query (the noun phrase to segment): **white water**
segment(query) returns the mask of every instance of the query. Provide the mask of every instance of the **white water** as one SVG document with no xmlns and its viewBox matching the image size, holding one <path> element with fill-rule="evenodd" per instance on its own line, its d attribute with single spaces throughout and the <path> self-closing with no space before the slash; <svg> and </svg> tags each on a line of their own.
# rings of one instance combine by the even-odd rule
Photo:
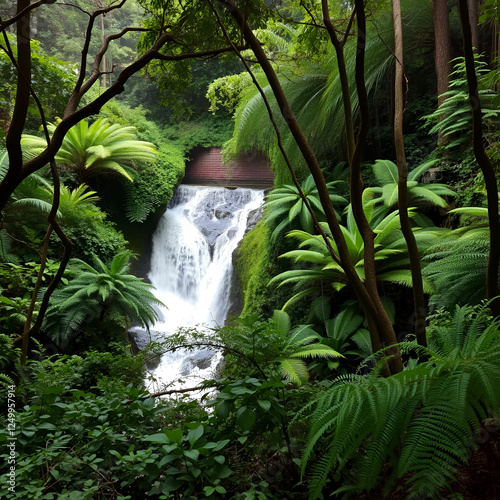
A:
<svg viewBox="0 0 500 500">
<path fill-rule="evenodd" d="M 231 307 L 232 255 L 244 235 L 249 214 L 263 203 L 264 191 L 241 188 L 233 189 L 180 185 L 169 207 L 163 216 L 153 237 L 153 245 L 149 278 L 156 289 L 155 295 L 168 307 L 161 309 L 162 317 L 151 329 L 152 340 L 158 340 L 175 332 L 181 327 L 195 327 L 202 324 L 206 327 L 222 326 Z M 179 350 L 162 356 L 160 363 L 154 370 L 153 375 L 158 382 L 154 389 L 179 386 L 178 380 L 181 376 L 188 386 L 196 385 L 199 381 L 213 376 L 222 355 L 206 351 L 191 353 Z M 195 367 L 193 359 L 198 360 Z"/>
</svg>

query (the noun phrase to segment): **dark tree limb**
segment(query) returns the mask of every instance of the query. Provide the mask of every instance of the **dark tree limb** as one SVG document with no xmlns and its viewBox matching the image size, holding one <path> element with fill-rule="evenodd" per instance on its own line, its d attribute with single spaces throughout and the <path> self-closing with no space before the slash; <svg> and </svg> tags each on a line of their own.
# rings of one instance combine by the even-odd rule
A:
<svg viewBox="0 0 500 500">
<path fill-rule="evenodd" d="M 344 46 L 346 42 L 349 31 L 352 26 L 355 8 L 349 22 L 348 29 L 342 41 L 338 38 L 337 33 L 331 21 L 329 13 L 328 0 L 322 0 L 321 4 L 322 6 L 323 19 L 331 41 L 335 49 L 342 93 L 344 113 L 344 119 L 346 139 L 348 162 L 350 166 L 353 157 L 355 144 L 353 119 L 349 85 L 344 56 Z"/>
<path fill-rule="evenodd" d="M 29 104 L 31 76 L 30 19 L 29 11 L 30 0 L 18 0 L 18 15 L 25 11 L 25 14 L 17 17 L 17 59 L 16 63 L 17 75 L 17 89 L 14 107 L 14 111 L 6 138 L 6 148 L 8 152 L 9 162 L 9 168 L 2 182 L 8 184 L 17 186 L 21 176 L 22 154 L 20 142 L 26 119 Z M 8 45 L 8 38 L 4 31 L 4 38 Z"/>
<path fill-rule="evenodd" d="M 484 177 L 487 195 L 487 203 L 490 232 L 490 249 L 487 267 L 486 286 L 487 298 L 492 301 L 490 306 L 494 316 L 500 316 L 500 302 L 498 282 L 498 276 L 500 261 L 500 220 L 499 213 L 497 181 L 494 169 L 484 148 L 482 126 L 482 110 L 479 98 L 477 78 L 474 63 L 474 55 L 467 0 L 459 0 L 459 11 L 462 29 L 464 54 L 466 66 L 466 72 L 469 91 L 469 101 L 472 109 L 473 139 L 473 148 L 475 157 Z"/>
<path fill-rule="evenodd" d="M 154 398 L 167 395 L 175 394 L 179 394 L 196 391 L 199 390 L 207 389 L 211 389 L 214 387 L 208 387 L 205 385 L 201 385 L 195 387 L 180 389 L 174 389 L 162 391 L 144 396 L 144 398 Z"/>
<path fill-rule="evenodd" d="M 49 225 L 47 229 L 43 244 L 40 268 L 32 295 L 22 335 L 14 341 L 14 346 L 20 341 L 22 342 L 20 363 L 23 367 L 26 362 L 30 337 L 39 331 L 49 302 L 50 296 L 62 277 L 69 259 L 72 246 L 72 242 L 65 234 L 56 219 L 60 198 L 60 183 L 59 176 L 55 162 L 52 158 L 50 165 L 53 179 L 54 191 L 53 201 L 48 217 Z M 65 252 L 59 268 L 43 298 L 41 307 L 35 324 L 31 326 L 33 316 L 37 298 L 41 285 L 46 264 L 50 237 L 54 227 L 65 248 Z M 46 119 L 42 104 L 39 99 L 30 82 L 26 83 L 31 95 L 37 104 L 47 144 L 51 142 Z M 12 62 L 16 67 L 19 73 L 22 74 L 17 61 L 15 60 L 7 38 L 6 42 L 9 54 Z"/>
<path fill-rule="evenodd" d="M 415 330 L 418 344 L 427 347 L 426 332 L 426 318 L 425 301 L 419 251 L 416 242 L 415 236 L 412 230 L 408 210 L 408 202 L 407 179 L 408 175 L 403 132 L 403 119 L 405 107 L 403 92 L 403 86 L 405 79 L 403 61 L 403 38 L 400 0 L 393 0 L 393 17 L 395 40 L 395 104 L 394 127 L 394 140 L 397 159 L 398 175 L 398 203 L 401 228 L 407 245 L 412 279 L 412 286 L 414 302 Z"/>
<path fill-rule="evenodd" d="M 283 145 L 281 133 L 266 95 L 246 60 L 242 55 L 240 49 L 231 41 L 226 28 L 214 7 L 213 10 L 214 13 L 226 39 L 240 59 L 245 67 L 258 91 L 262 98 L 277 138 L 277 144 L 289 171 L 293 182 L 298 191 L 299 195 L 306 207 L 313 221 L 314 226 L 319 235 L 323 238 L 325 244 L 332 258 L 337 264 L 342 265 L 340 260 L 335 253 L 327 236 L 320 224 L 315 213 L 305 195 L 297 178 L 289 157 Z"/>
<path fill-rule="evenodd" d="M 382 303 L 377 286 L 374 243 L 375 235 L 369 224 L 365 214 L 362 199 L 362 194 L 364 185 L 361 173 L 361 165 L 362 157 L 369 131 L 369 102 L 365 84 L 364 69 L 366 38 L 366 20 L 363 0 L 356 0 L 355 4 L 358 34 L 357 39 L 357 49 L 355 69 L 355 77 L 358 96 L 360 115 L 360 123 L 358 135 L 350 167 L 350 178 L 351 204 L 354 217 L 364 243 L 364 256 L 365 286 L 368 293 L 371 297 L 374 305 L 376 322 L 373 322 L 372 318 L 366 318 L 372 322 L 371 328 L 377 328 L 378 334 L 387 346 L 392 346 L 387 350 L 391 356 L 390 367 L 392 373 L 397 373 L 403 370 L 401 355 L 392 323 Z M 387 374 L 387 368 L 384 366 L 384 374 Z"/>
<path fill-rule="evenodd" d="M 18 6 L 18 11 L 13 17 L 6 20 L 0 21 L 0 31 L 3 31 L 10 26 L 16 23 L 23 17 L 28 14 L 33 10 L 45 4 L 52 4 L 57 0 L 39 0 L 31 4 L 29 2 L 20 9 Z"/>
<path fill-rule="evenodd" d="M 168 32 L 159 37 L 155 44 L 138 59 L 121 71 L 117 78 L 116 82 L 92 102 L 77 110 L 79 99 L 72 100 L 68 105 L 65 114 L 52 135 L 50 143 L 46 149 L 36 157 L 22 164 L 22 157 L 16 157 L 16 162 L 10 163 L 8 174 L 0 184 L 0 209 L 4 207 L 10 196 L 20 182 L 32 173 L 42 168 L 50 162 L 60 148 L 65 135 L 69 129 L 81 120 L 98 113 L 103 105 L 124 90 L 125 84 L 131 76 L 155 59 L 169 60 L 173 61 L 194 58 L 214 56 L 226 52 L 232 51 L 232 48 L 224 48 L 180 54 L 170 56 L 159 53 L 162 47 L 174 39 Z M 16 176 L 9 175 L 9 171 Z M 19 134 L 18 143 L 21 139 Z"/>
</svg>

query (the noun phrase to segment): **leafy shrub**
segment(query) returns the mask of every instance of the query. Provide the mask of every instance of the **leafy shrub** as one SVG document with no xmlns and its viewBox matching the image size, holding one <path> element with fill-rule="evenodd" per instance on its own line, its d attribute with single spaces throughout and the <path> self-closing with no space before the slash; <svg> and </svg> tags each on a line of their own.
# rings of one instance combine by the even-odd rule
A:
<svg viewBox="0 0 500 500">
<path fill-rule="evenodd" d="M 23 499 L 30 498 L 48 499 L 75 498 L 82 499 L 97 496 L 109 498 L 170 498 L 173 493 L 187 499 L 205 497 L 213 499 L 227 491 L 220 483 L 232 474 L 223 452 L 229 440 L 212 440 L 212 435 L 206 433 L 204 424 L 196 422 L 184 427 L 161 427 L 161 413 L 169 407 L 151 398 L 138 389 L 128 388 L 125 400 L 122 394 L 98 396 L 78 390 L 67 390 L 62 386 L 46 388 L 41 398 L 16 415 L 17 440 L 16 445 L 16 492 L 9 492 L 7 480 L 0 484 L 0 496 Z M 8 434 L 6 428 L 0 430 L 1 455 L 0 466 L 5 470 L 10 452 L 6 446 Z"/>
<path fill-rule="evenodd" d="M 139 166 L 134 183 L 125 185 L 125 211 L 130 222 L 143 222 L 149 214 L 160 208 L 165 207 L 172 197 L 176 187 L 183 175 L 185 166 L 183 154 L 175 147 L 166 143 L 160 143 L 156 162 Z"/>
<path fill-rule="evenodd" d="M 92 351 L 84 353 L 80 356 L 76 355 L 55 355 L 47 358 L 43 350 L 40 354 L 41 358 L 28 361 L 28 370 L 23 376 L 19 391 L 22 399 L 35 401 L 43 397 L 44 392 L 50 388 L 59 386 L 74 389 L 89 391 L 99 394 L 110 394 L 117 396 L 121 392 L 126 394 L 129 383 L 140 388 L 143 384 L 143 373 L 144 357 L 140 354 L 134 357 L 125 352 L 124 346 L 119 346 L 118 352 L 102 352 Z"/>
<path fill-rule="evenodd" d="M 40 46 L 40 42 L 32 39 L 31 43 L 32 57 L 32 86 L 43 104 L 45 115 L 49 117 L 54 117 L 63 113 L 74 86 L 73 76 L 76 71 L 76 66 L 47 55 Z M 0 99 L 2 103 L 2 108 L 11 101 L 16 82 L 17 74 L 7 54 L 2 50 L 0 54 Z M 40 122 L 39 112 L 35 102 L 31 100 L 28 112 L 28 128 L 37 129 Z M 17 57 L 17 48 L 14 36 L 9 36 L 9 41 L 14 53 Z"/>
</svg>

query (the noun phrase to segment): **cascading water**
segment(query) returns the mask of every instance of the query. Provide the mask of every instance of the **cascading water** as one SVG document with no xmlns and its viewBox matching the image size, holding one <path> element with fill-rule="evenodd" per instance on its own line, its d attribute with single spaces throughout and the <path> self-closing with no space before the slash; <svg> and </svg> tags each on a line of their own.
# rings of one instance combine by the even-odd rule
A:
<svg viewBox="0 0 500 500">
<path fill-rule="evenodd" d="M 153 237 L 153 245 L 149 278 L 156 289 L 155 295 L 168 307 L 161 310 L 161 319 L 150 329 L 153 341 L 175 332 L 181 327 L 194 327 L 198 325 L 210 327 L 223 325 L 232 304 L 231 290 L 232 276 L 232 255 L 245 233 L 249 214 L 262 205 L 264 191 L 242 188 L 233 189 L 184 185 L 180 185 L 166 212 L 163 216 Z M 209 378 L 220 360 L 220 356 L 206 350 L 193 353 L 179 350 L 174 353 L 164 354 L 153 374 L 163 387 L 181 377 L 203 379 Z"/>
</svg>

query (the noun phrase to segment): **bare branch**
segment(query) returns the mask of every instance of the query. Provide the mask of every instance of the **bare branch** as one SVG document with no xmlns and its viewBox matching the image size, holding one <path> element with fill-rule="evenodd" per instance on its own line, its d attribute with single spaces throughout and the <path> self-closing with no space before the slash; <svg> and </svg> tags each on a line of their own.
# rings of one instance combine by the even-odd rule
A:
<svg viewBox="0 0 500 500">
<path fill-rule="evenodd" d="M 174 394 L 191 392 L 204 389 L 211 389 L 214 387 L 208 387 L 205 385 L 202 385 L 194 387 L 181 389 L 174 389 L 158 392 L 153 394 L 149 394 L 144 398 L 154 398 L 166 395 Z"/>
<path fill-rule="evenodd" d="M 39 7 L 45 4 L 51 4 L 55 2 L 55 0 L 39 0 L 34 3 L 29 5 L 23 9 L 11 18 L 4 21 L 0 21 L 0 31 L 4 31 L 8 27 L 15 23 L 27 14 L 34 9 Z"/>
<path fill-rule="evenodd" d="M 84 44 L 81 57 L 79 77 L 75 85 L 75 87 L 71 96 L 65 113 L 72 110 L 75 110 L 81 97 L 81 87 L 85 79 L 87 60 L 93 28 L 94 22 L 97 17 L 123 6 L 126 0 L 122 0 L 119 4 L 106 8 L 98 9 L 89 15 L 89 19 L 86 32 Z"/>
<path fill-rule="evenodd" d="M 144 32 L 151 31 L 146 28 L 136 27 L 127 27 L 118 33 L 112 34 L 105 37 L 103 45 L 97 54 L 94 61 L 91 75 L 82 85 L 79 91 L 79 101 L 98 79 L 100 75 L 105 74 L 99 69 L 104 56 L 108 49 L 111 42 L 122 37 L 129 32 Z"/>
<path fill-rule="evenodd" d="M 223 53 L 232 52 L 234 48 L 230 47 L 224 47 L 224 48 L 202 51 L 195 53 L 190 53 L 174 55 L 166 55 L 159 53 L 156 54 L 155 59 L 161 60 L 174 61 L 184 60 L 190 58 L 197 58 L 212 57 Z M 247 46 L 238 46 L 239 50 L 244 50 L 248 48 Z"/>
</svg>

